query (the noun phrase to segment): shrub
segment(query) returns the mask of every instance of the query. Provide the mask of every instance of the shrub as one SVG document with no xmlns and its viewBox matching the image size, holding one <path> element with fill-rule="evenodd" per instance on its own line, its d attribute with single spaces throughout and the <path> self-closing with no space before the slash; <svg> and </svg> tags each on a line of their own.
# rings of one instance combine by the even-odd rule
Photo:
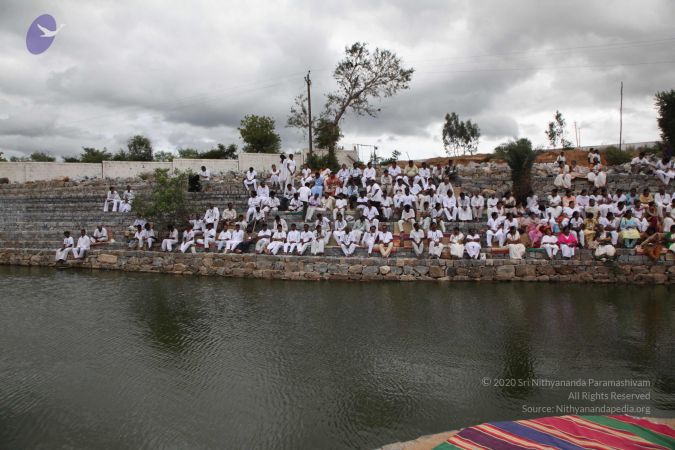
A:
<svg viewBox="0 0 675 450">
<path fill-rule="evenodd" d="M 305 162 L 308 164 L 311 169 L 316 170 L 327 168 L 331 169 L 331 171 L 336 172 L 339 168 L 339 164 L 336 156 L 334 152 L 327 152 L 323 156 L 316 153 L 308 154 Z"/>
<path fill-rule="evenodd" d="M 173 223 L 178 224 L 186 220 L 190 212 L 187 200 L 187 173 L 176 171 L 173 175 L 169 174 L 169 169 L 156 169 L 154 173 L 155 182 L 150 194 L 140 195 L 134 199 L 132 208 L 148 220 L 158 223 Z"/>
<path fill-rule="evenodd" d="M 610 165 L 620 165 L 631 161 L 632 158 L 630 153 L 622 150 L 615 146 L 610 146 L 605 149 L 605 158 L 609 166 Z"/>
</svg>

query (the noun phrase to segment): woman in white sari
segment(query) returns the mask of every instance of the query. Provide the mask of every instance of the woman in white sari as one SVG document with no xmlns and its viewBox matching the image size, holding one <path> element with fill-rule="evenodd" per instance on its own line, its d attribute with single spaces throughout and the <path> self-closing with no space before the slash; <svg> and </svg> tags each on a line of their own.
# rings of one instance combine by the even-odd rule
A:
<svg viewBox="0 0 675 450">
<path fill-rule="evenodd" d="M 450 242 L 449 248 L 451 256 L 461 259 L 463 256 L 465 247 L 464 242 L 464 234 L 460 232 L 459 228 L 455 227 L 449 238 Z"/>
<path fill-rule="evenodd" d="M 526 250 L 520 239 L 520 234 L 517 230 L 515 226 L 511 226 L 506 236 L 506 245 L 509 250 L 509 259 L 522 259 L 525 254 Z"/>
</svg>

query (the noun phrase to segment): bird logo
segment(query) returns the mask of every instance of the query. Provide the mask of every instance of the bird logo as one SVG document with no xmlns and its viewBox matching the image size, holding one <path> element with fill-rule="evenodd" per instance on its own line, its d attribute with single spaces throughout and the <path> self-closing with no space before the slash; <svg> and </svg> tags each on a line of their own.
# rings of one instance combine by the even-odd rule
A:
<svg viewBox="0 0 675 450">
<path fill-rule="evenodd" d="M 52 15 L 44 14 L 35 19 L 31 24 L 26 35 L 26 45 L 28 50 L 31 54 L 38 55 L 45 52 L 50 47 L 56 36 L 64 26 L 64 24 L 62 24 L 57 27 L 56 21 Z"/>
</svg>

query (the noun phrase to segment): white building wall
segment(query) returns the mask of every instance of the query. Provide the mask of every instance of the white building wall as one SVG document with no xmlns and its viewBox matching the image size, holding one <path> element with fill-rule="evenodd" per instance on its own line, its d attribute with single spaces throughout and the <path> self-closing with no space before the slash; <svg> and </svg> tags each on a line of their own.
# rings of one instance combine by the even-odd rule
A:
<svg viewBox="0 0 675 450">
<path fill-rule="evenodd" d="M 171 162 L 152 162 L 130 161 L 105 161 L 102 163 L 103 171 L 103 177 L 112 179 L 119 178 L 129 178 L 136 177 L 144 173 L 152 173 L 157 169 L 168 169 L 171 171 L 173 168 Z"/>
<path fill-rule="evenodd" d="M 90 178 L 101 178 L 102 174 L 102 169 L 101 164 L 91 163 L 68 163 L 46 162 L 6 162 L 0 163 L 0 178 L 8 178 L 11 183 L 21 183 L 35 181 L 55 179 L 64 177 L 73 178 L 89 177 Z"/>
<path fill-rule="evenodd" d="M 201 166 L 205 166 L 211 174 L 222 174 L 231 171 L 239 171 L 239 164 L 238 159 L 233 159 L 229 160 L 223 159 L 173 159 L 173 168 L 182 171 L 192 170 L 193 172 L 197 172 L 201 170 Z"/>
</svg>

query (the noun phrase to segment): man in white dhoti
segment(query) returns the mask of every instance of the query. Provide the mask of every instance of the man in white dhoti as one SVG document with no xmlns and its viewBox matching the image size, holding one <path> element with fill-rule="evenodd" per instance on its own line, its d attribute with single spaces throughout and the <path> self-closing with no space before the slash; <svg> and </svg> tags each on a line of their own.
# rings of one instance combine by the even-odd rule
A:
<svg viewBox="0 0 675 450">
<path fill-rule="evenodd" d="M 245 233 L 241 228 L 240 224 L 236 222 L 234 231 L 231 234 L 231 239 L 227 240 L 224 248 L 223 253 L 228 253 L 228 251 L 234 251 L 239 244 L 244 241 Z"/>
<path fill-rule="evenodd" d="M 311 242 L 311 251 L 312 255 L 323 255 L 324 253 L 325 244 L 326 236 L 326 232 L 322 229 L 321 225 L 317 225 L 313 234 L 313 238 Z"/>
<path fill-rule="evenodd" d="M 180 246 L 180 251 L 183 253 L 190 249 L 194 252 L 194 249 L 192 249 L 195 239 L 195 235 L 192 226 L 188 225 L 188 226 L 183 233 L 182 242 Z"/>
<path fill-rule="evenodd" d="M 393 235 L 388 229 L 387 224 L 382 224 L 381 229 L 377 236 L 378 249 L 380 253 L 383 258 L 389 258 L 393 249 Z"/>
<path fill-rule="evenodd" d="M 424 243 L 425 233 L 423 229 L 421 229 L 419 224 L 415 222 L 409 236 L 412 244 L 412 248 L 415 255 L 419 258 L 423 255 L 424 247 Z"/>
<path fill-rule="evenodd" d="M 439 259 L 445 246 L 442 242 L 443 236 L 442 231 L 438 229 L 435 223 L 432 223 L 428 232 L 427 235 L 429 246 L 429 257 Z"/>
<path fill-rule="evenodd" d="M 91 245 L 91 238 L 86 234 L 86 230 L 82 228 L 81 233 L 79 239 L 78 237 L 77 245 L 72 251 L 75 259 L 83 259 L 87 254 L 90 249 Z"/>
<path fill-rule="evenodd" d="M 478 259 L 480 255 L 481 246 L 480 241 L 480 235 L 471 227 L 467 232 L 465 240 L 465 249 L 470 259 Z"/>
<path fill-rule="evenodd" d="M 470 202 L 472 210 L 472 214 L 473 220 L 481 220 L 482 218 L 484 208 L 485 204 L 485 200 L 479 190 L 476 190 L 474 194 L 471 198 Z"/>
<path fill-rule="evenodd" d="M 247 191 L 257 191 L 257 172 L 251 166 L 246 173 L 243 181 L 244 187 Z"/>
<path fill-rule="evenodd" d="M 220 217 L 220 211 L 213 203 L 209 203 L 208 208 L 206 211 L 203 219 L 205 224 L 211 224 L 212 228 L 214 231 L 218 228 L 218 224 Z"/>
<path fill-rule="evenodd" d="M 342 213 L 338 213 L 336 219 L 333 224 L 333 236 L 336 242 L 339 243 L 341 238 L 346 232 L 347 225 L 347 221 L 343 219 Z"/>
<path fill-rule="evenodd" d="M 232 233 L 229 229 L 225 228 L 222 228 L 218 234 L 216 240 L 217 252 L 218 252 L 222 251 L 226 244 L 232 237 Z"/>
<path fill-rule="evenodd" d="M 378 234 L 377 228 L 374 225 L 369 227 L 367 232 L 362 235 L 361 242 L 364 247 L 367 248 L 367 252 L 368 256 L 372 256 L 373 248 L 377 240 Z"/>
<path fill-rule="evenodd" d="M 233 206 L 231 202 L 227 204 L 227 208 L 223 210 L 221 217 L 222 221 L 225 223 L 225 227 L 235 221 L 237 217 L 237 213 Z"/>
<path fill-rule="evenodd" d="M 265 251 L 269 254 L 276 255 L 279 251 L 286 243 L 287 233 L 283 230 L 281 225 L 278 225 L 276 231 L 272 234 L 271 239 L 267 246 Z"/>
<path fill-rule="evenodd" d="M 457 219 L 460 221 L 472 221 L 472 210 L 470 200 L 463 191 L 461 192 L 458 200 L 457 201 L 457 208 L 458 212 Z"/>
<path fill-rule="evenodd" d="M 300 242 L 297 248 L 297 254 L 302 256 L 308 247 L 310 247 L 312 242 L 314 238 L 314 234 L 309 228 L 309 224 L 304 224 L 303 229 L 300 236 Z"/>
<path fill-rule="evenodd" d="M 301 232 L 297 228 L 295 223 L 292 223 L 290 229 L 287 234 L 286 241 L 283 248 L 285 254 L 292 254 L 298 247 L 301 241 Z"/>
<path fill-rule="evenodd" d="M 409 223 L 412 227 L 416 222 L 416 214 L 409 204 L 406 204 L 403 209 L 400 220 L 398 222 L 398 228 L 400 233 L 404 233 L 404 227 L 405 223 Z"/>
<path fill-rule="evenodd" d="M 113 213 L 117 211 L 121 199 L 119 195 L 113 186 L 111 186 L 107 195 L 106 199 L 104 203 L 103 211 L 107 213 L 110 209 Z"/>
<path fill-rule="evenodd" d="M 271 169 L 269 175 L 269 183 L 271 188 L 274 189 L 278 189 L 279 191 L 283 191 L 284 185 L 280 182 L 279 177 L 280 171 L 277 167 L 276 164 L 272 164 Z"/>
<path fill-rule="evenodd" d="M 74 246 L 74 240 L 70 235 L 70 231 L 64 231 L 64 237 L 62 246 L 60 249 L 56 250 L 55 259 L 56 262 L 61 263 L 65 262 L 69 253 L 71 252 Z"/>
<path fill-rule="evenodd" d="M 156 236 L 152 224 L 148 222 L 145 226 L 143 232 L 143 241 L 149 251 L 150 250 L 156 241 Z M 141 249 L 143 245 L 139 245 L 139 249 Z"/>
<path fill-rule="evenodd" d="M 107 243 L 109 239 L 107 230 L 103 226 L 103 225 L 99 223 L 93 233 L 92 240 L 92 245 L 96 245 L 100 244 Z"/>
<path fill-rule="evenodd" d="M 552 234 L 550 227 L 546 227 L 544 236 L 542 236 L 541 241 L 541 248 L 545 249 L 547 255 L 549 259 L 553 259 L 557 254 L 559 250 L 558 240 L 557 237 Z"/>
<path fill-rule="evenodd" d="M 126 196 L 121 199 L 121 200 L 118 206 L 118 212 L 125 213 L 127 213 L 131 211 L 131 205 L 128 200 Z"/>
<path fill-rule="evenodd" d="M 464 252 L 465 248 L 464 241 L 464 234 L 460 232 L 459 228 L 455 227 L 449 238 L 450 242 L 449 247 L 451 256 L 460 259 L 463 257 Z"/>
<path fill-rule="evenodd" d="M 209 253 L 210 245 L 215 244 L 216 238 L 216 231 L 212 223 L 207 223 L 205 232 L 203 234 L 203 238 L 197 239 L 196 242 L 198 244 L 203 245 L 204 251 Z"/>
<path fill-rule="evenodd" d="M 486 239 L 487 247 L 492 247 L 493 239 L 496 238 L 498 242 L 498 247 L 504 247 L 505 235 L 503 228 L 504 217 L 499 217 L 498 212 L 493 212 L 490 218 L 487 223 L 488 228 L 486 232 Z"/>
<path fill-rule="evenodd" d="M 344 231 L 345 231 L 340 237 L 338 242 L 345 256 L 349 257 L 353 255 L 357 246 L 358 239 L 358 235 L 353 232 L 349 226 L 347 226 Z"/>
<path fill-rule="evenodd" d="M 135 248 L 142 249 L 144 241 L 145 231 L 144 233 L 144 228 L 137 224 L 135 233 L 128 242 L 128 247 L 131 249 Z"/>
<path fill-rule="evenodd" d="M 178 243 L 178 230 L 172 225 L 174 224 L 169 224 L 167 228 L 167 234 L 166 238 L 162 240 L 161 247 L 162 252 L 170 252 L 173 250 L 173 246 Z"/>
<path fill-rule="evenodd" d="M 272 230 L 268 229 L 268 226 L 266 222 L 263 222 L 261 230 L 257 234 L 257 239 L 255 247 L 255 253 L 259 254 L 263 253 L 269 243 L 272 236 Z"/>
</svg>

